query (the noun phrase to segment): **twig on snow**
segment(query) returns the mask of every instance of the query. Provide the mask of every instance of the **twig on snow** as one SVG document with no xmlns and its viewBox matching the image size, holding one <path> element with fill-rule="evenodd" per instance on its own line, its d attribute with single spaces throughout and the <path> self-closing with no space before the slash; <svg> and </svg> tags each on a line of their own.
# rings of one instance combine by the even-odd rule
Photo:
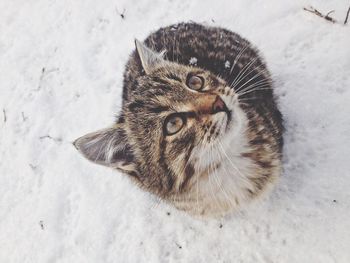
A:
<svg viewBox="0 0 350 263">
<path fill-rule="evenodd" d="M 350 8 L 349 6 L 347 13 L 344 23 L 345 26 L 347 24 L 350 12 Z"/>
<path fill-rule="evenodd" d="M 40 220 L 39 223 L 41 229 L 44 230 L 44 224 L 43 220 Z"/>
<path fill-rule="evenodd" d="M 37 166 L 30 163 L 29 164 L 29 165 L 32 170 L 36 170 Z"/>
<path fill-rule="evenodd" d="M 123 12 L 120 12 L 116 6 L 116 11 L 119 16 L 123 19 L 125 19 L 125 13 L 126 9 L 124 7 Z"/>
<path fill-rule="evenodd" d="M 303 10 L 316 14 L 318 16 L 323 17 L 323 15 L 317 10 L 312 7 L 310 7 L 310 9 L 304 7 Z"/>
<path fill-rule="evenodd" d="M 34 91 L 39 91 L 41 88 L 42 81 L 44 77 L 46 68 L 44 66 L 41 71 L 41 74 L 39 79 L 39 83 L 37 89 Z"/>
<path fill-rule="evenodd" d="M 59 68 L 53 68 L 49 70 L 46 70 L 46 69 L 44 66 L 41 71 L 41 74 L 40 75 L 38 87 L 35 89 L 33 90 L 35 91 L 39 91 L 42 87 L 42 83 L 45 77 L 49 74 L 60 70 Z"/>
<path fill-rule="evenodd" d="M 333 17 L 328 16 L 332 13 L 334 13 L 335 10 L 331 10 L 333 11 L 328 12 L 324 18 L 329 21 L 333 22 L 334 23 L 337 21 L 332 18 Z"/>
<path fill-rule="evenodd" d="M 316 9 L 311 6 L 309 8 L 305 8 L 305 7 L 302 9 L 308 12 L 312 13 L 322 18 L 323 18 L 328 21 L 333 23 L 337 23 L 337 21 L 331 17 L 329 15 L 335 11 L 333 10 L 329 12 L 325 15 L 324 15 Z"/>
<path fill-rule="evenodd" d="M 7 120 L 6 111 L 7 110 L 3 109 L 4 122 L 5 124 Z"/>
<path fill-rule="evenodd" d="M 24 123 L 28 118 L 29 117 L 25 117 L 24 112 L 21 112 L 23 121 Z"/>
<path fill-rule="evenodd" d="M 176 242 L 175 241 L 176 246 L 180 249 L 182 249 L 182 246 L 180 245 Z"/>
<path fill-rule="evenodd" d="M 333 10 L 329 12 L 325 15 L 323 14 L 319 11 L 311 6 L 309 8 L 305 8 L 305 7 L 302 9 L 308 12 L 312 13 L 322 18 L 323 18 L 328 21 L 334 23 L 340 23 L 329 15 L 335 12 Z M 347 24 L 350 13 L 350 6 L 347 11 L 347 13 L 343 24 L 345 25 Z"/>
<path fill-rule="evenodd" d="M 46 139 L 50 139 L 56 142 L 60 142 L 63 140 L 60 138 L 55 138 L 49 135 L 43 135 L 45 136 L 40 136 L 39 139 L 41 140 Z"/>
</svg>

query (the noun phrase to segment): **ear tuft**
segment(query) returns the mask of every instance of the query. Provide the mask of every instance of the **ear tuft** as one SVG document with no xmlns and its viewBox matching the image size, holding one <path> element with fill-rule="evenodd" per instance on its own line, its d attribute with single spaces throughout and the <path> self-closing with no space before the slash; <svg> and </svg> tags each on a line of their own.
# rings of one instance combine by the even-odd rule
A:
<svg viewBox="0 0 350 263">
<path fill-rule="evenodd" d="M 135 39 L 135 42 L 136 50 L 140 58 L 142 66 L 146 73 L 147 75 L 151 72 L 153 68 L 163 65 L 165 62 L 164 58 L 165 50 L 160 53 L 154 51 L 149 48 L 139 41 L 140 40 Z"/>
<path fill-rule="evenodd" d="M 133 152 L 128 142 L 126 134 L 124 130 L 120 127 L 113 127 L 94 132 L 83 136 L 74 141 L 73 144 L 80 153 L 86 158 L 91 161 L 95 163 L 113 168 L 119 169 L 129 173 L 135 172 L 136 167 Z"/>
</svg>

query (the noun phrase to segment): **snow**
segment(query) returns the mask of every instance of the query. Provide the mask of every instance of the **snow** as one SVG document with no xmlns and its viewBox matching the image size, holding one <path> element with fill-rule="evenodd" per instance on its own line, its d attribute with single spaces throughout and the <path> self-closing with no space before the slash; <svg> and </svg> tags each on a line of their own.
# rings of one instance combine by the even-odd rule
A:
<svg viewBox="0 0 350 263">
<path fill-rule="evenodd" d="M 0 4 L 0 198 L 0 262 L 285 262 L 350 262 L 350 102 L 350 25 L 333 24 L 301 9 L 310 5 L 325 13 L 335 10 L 332 17 L 343 22 L 349 4 L 347 0 L 263 1 L 226 0 L 216 4 L 208 0 L 183 1 L 109 0 L 44 1 L 2 0 Z M 107 168 L 95 165 L 82 158 L 71 144 L 74 139 L 84 134 L 110 125 L 121 104 L 122 77 L 123 69 L 136 37 L 141 40 L 161 26 L 191 20 L 215 26 L 223 26 L 244 36 L 258 46 L 267 61 L 275 80 L 280 107 L 286 121 L 284 173 L 270 197 L 251 205 L 244 211 L 221 219 L 199 220 L 177 211 L 138 189 L 124 176 Z M 125 9 L 124 18 L 119 13 Z"/>
<path fill-rule="evenodd" d="M 189 65 L 197 65 L 198 60 L 197 59 L 196 57 L 191 57 L 189 61 Z"/>
</svg>

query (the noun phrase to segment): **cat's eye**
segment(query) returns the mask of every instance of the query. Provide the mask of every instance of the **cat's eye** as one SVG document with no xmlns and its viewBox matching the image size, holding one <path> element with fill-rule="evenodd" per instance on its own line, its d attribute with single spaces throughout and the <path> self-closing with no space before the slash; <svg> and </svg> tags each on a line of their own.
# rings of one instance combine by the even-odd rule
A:
<svg viewBox="0 0 350 263">
<path fill-rule="evenodd" d="M 183 127 L 185 123 L 185 121 L 184 117 L 176 114 L 175 115 L 171 115 L 166 118 L 164 125 L 164 131 L 166 135 L 171 135 L 175 134 L 180 131 Z"/>
<path fill-rule="evenodd" d="M 199 91 L 203 88 L 204 84 L 204 79 L 202 77 L 194 75 L 190 76 L 189 76 L 187 80 L 187 85 L 190 89 L 194 90 Z"/>
</svg>

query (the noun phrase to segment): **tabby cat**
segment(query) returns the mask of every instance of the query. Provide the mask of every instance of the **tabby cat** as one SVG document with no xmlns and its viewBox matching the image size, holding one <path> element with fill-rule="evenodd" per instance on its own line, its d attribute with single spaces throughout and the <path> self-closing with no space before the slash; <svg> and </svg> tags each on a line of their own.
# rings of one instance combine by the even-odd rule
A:
<svg viewBox="0 0 350 263">
<path fill-rule="evenodd" d="M 251 200 L 260 196 L 272 186 L 281 173 L 282 134 L 283 130 L 281 114 L 276 105 L 269 72 L 257 49 L 237 34 L 222 28 L 205 26 L 194 23 L 181 23 L 162 28 L 148 36 L 144 42 L 135 41 L 136 49 L 129 58 L 124 75 L 122 110 L 113 126 L 85 135 L 74 142 L 75 147 L 90 161 L 119 170 L 126 174 L 143 189 L 156 195 L 179 209 L 198 216 L 220 216 L 237 209 Z"/>
</svg>

